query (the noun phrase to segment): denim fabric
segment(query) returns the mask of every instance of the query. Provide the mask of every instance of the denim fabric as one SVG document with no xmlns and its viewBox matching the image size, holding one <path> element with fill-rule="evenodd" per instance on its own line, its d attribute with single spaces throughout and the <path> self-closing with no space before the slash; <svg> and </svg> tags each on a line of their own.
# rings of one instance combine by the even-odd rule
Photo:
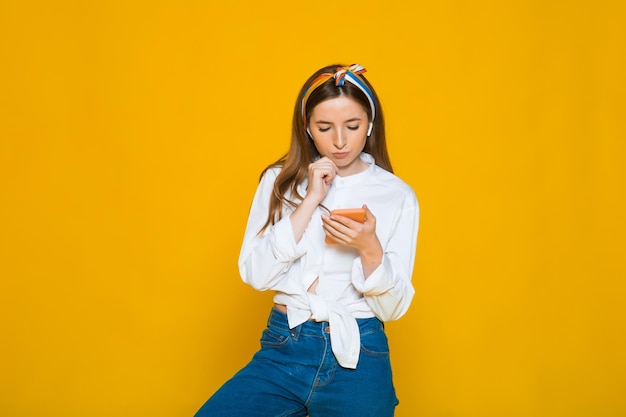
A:
<svg viewBox="0 0 626 417">
<path fill-rule="evenodd" d="M 308 321 L 290 330 L 286 314 L 273 309 L 268 320 L 268 324 L 261 337 L 261 348 L 247 365 L 222 386 L 197 412 L 196 417 L 289 417 L 293 416 L 328 417 L 391 417 L 398 402 L 393 385 L 387 338 L 382 324 L 377 318 L 357 319 L 361 336 L 361 352 L 357 369 L 342 368 L 336 361 L 331 350 L 327 322 Z"/>
</svg>

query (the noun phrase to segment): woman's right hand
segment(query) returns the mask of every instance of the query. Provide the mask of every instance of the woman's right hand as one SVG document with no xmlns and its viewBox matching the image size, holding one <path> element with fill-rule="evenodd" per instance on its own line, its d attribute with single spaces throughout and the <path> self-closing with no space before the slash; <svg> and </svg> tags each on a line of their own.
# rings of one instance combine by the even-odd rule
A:
<svg viewBox="0 0 626 417">
<path fill-rule="evenodd" d="M 308 184 L 307 193 L 302 202 L 290 215 L 290 219 L 296 242 L 299 242 L 304 232 L 310 221 L 315 210 L 325 197 L 333 180 L 337 174 L 337 167 L 329 158 L 324 157 L 308 165 Z"/>
<path fill-rule="evenodd" d="M 334 178 L 336 177 L 338 170 L 334 162 L 327 157 L 323 157 L 308 165 L 308 187 L 305 199 L 312 199 L 316 206 L 322 202 L 326 195 Z"/>
</svg>

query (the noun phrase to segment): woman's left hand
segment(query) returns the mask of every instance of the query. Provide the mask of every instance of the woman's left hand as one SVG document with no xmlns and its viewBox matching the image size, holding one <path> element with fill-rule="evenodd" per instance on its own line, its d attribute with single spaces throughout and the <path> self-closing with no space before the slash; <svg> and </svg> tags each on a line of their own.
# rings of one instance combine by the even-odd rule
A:
<svg viewBox="0 0 626 417">
<path fill-rule="evenodd" d="M 361 223 L 344 216 L 336 215 L 326 216 L 322 216 L 323 227 L 326 235 L 340 244 L 346 245 L 357 249 L 362 262 L 363 272 L 366 279 L 381 263 L 383 256 L 383 250 L 376 234 L 376 218 L 366 205 L 362 205 L 366 212 L 365 217 L 365 221 Z"/>
<path fill-rule="evenodd" d="M 362 223 L 340 215 L 322 216 L 323 227 L 326 235 L 338 243 L 353 247 L 360 251 L 379 244 L 376 234 L 376 218 L 365 204 L 361 207 L 365 208 L 365 221 Z"/>
</svg>

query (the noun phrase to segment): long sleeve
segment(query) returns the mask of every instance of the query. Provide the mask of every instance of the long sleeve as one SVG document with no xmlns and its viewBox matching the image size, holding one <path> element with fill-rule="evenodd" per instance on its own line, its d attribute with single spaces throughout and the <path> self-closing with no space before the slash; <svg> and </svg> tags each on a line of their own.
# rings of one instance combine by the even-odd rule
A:
<svg viewBox="0 0 626 417">
<path fill-rule="evenodd" d="M 383 322 L 397 319 L 406 313 L 415 293 L 411 280 L 415 257 L 419 220 L 419 207 L 413 192 L 406 194 L 403 204 L 394 214 L 391 234 L 386 242 L 382 242 L 384 251 L 382 263 L 365 279 L 360 258 L 355 259 L 352 272 L 352 281 L 355 288 L 363 293 L 365 299 L 372 310 Z"/>
<path fill-rule="evenodd" d="M 288 214 L 275 224 L 265 229 L 263 233 L 259 235 L 259 231 L 267 219 L 269 208 L 269 201 L 278 171 L 277 169 L 269 169 L 261 179 L 252 203 L 238 264 L 241 276 L 244 282 L 259 290 L 274 289 L 283 279 L 294 261 L 305 253 L 304 244 L 296 244 Z"/>
</svg>

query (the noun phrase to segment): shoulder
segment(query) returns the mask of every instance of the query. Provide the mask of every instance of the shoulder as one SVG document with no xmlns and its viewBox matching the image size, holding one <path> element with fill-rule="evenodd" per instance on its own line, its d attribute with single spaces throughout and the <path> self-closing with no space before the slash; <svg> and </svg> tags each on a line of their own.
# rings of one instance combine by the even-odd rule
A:
<svg viewBox="0 0 626 417">
<path fill-rule="evenodd" d="M 265 184 L 269 183 L 273 184 L 278 176 L 282 169 L 282 166 L 276 165 L 274 165 L 267 168 L 261 173 L 260 182 L 261 184 Z"/>
<path fill-rule="evenodd" d="M 405 207 L 418 207 L 418 203 L 416 195 L 414 191 L 410 185 L 394 174 L 379 166 L 375 165 L 373 168 L 370 182 L 370 186 L 380 189 L 384 189 L 384 193 L 390 201 L 395 201 Z"/>
<path fill-rule="evenodd" d="M 372 176 L 373 181 L 380 183 L 386 186 L 394 189 L 398 191 L 404 191 L 413 194 L 413 191 L 410 185 L 394 174 L 377 165 L 374 165 L 373 170 Z"/>
<path fill-rule="evenodd" d="M 265 199 L 269 197 L 273 192 L 274 185 L 277 177 L 280 172 L 281 168 L 279 167 L 271 166 L 262 171 L 259 181 L 257 185 L 256 198 L 261 198 Z"/>
<path fill-rule="evenodd" d="M 413 191 L 411 187 L 399 177 L 376 164 L 374 159 L 370 154 L 362 153 L 360 158 L 371 166 L 368 170 L 369 174 L 368 180 L 372 186 L 373 185 L 383 186 L 391 189 L 396 192 L 405 192 L 409 194 L 413 194 Z"/>
</svg>

